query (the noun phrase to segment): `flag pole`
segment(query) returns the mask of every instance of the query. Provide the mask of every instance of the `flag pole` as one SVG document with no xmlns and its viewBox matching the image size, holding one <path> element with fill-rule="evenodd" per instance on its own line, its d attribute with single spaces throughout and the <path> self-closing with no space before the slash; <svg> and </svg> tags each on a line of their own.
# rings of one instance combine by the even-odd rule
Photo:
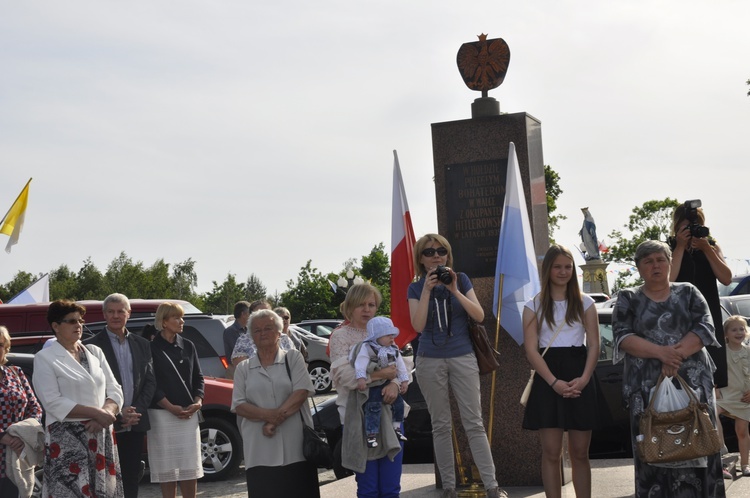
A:
<svg viewBox="0 0 750 498">
<path fill-rule="evenodd" d="M 13 202 L 8 210 L 0 222 L 0 226 L 4 222 L 8 215 L 20 198 L 23 193 L 26 189 L 30 183 L 32 181 L 33 177 L 27 181 L 27 183 Z"/>
<path fill-rule="evenodd" d="M 487 433 L 490 445 L 492 445 L 493 426 L 494 419 L 495 393 L 497 370 L 492 371 L 491 389 L 490 398 L 489 425 Z M 497 351 L 499 344 L 499 338 L 501 318 L 502 302 L 502 293 L 504 276 L 501 272 L 499 282 L 497 315 L 496 320 L 496 326 L 494 346 L 494 350 Z"/>
</svg>

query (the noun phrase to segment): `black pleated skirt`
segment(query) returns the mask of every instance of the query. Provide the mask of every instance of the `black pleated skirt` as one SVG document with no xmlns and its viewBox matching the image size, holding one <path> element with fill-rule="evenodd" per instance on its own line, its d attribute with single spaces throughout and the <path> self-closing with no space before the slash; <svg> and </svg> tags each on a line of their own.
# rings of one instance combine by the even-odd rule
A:
<svg viewBox="0 0 750 498">
<path fill-rule="evenodd" d="M 535 378 L 525 411 L 522 427 L 529 430 L 535 430 L 547 428 L 557 428 L 565 430 L 577 430 L 584 431 L 598 429 L 600 421 L 596 374 L 593 376 L 578 398 L 564 398 L 558 394 L 537 374 Z M 585 369 L 587 350 L 585 346 L 577 347 L 551 347 L 545 355 L 544 359 L 552 373 L 561 380 L 569 381 L 581 375 Z"/>
<path fill-rule="evenodd" d="M 279 498 L 283 497 L 320 498 L 317 467 L 306 461 L 302 461 L 282 466 L 260 466 L 252 467 L 246 470 L 248 498 Z"/>
</svg>

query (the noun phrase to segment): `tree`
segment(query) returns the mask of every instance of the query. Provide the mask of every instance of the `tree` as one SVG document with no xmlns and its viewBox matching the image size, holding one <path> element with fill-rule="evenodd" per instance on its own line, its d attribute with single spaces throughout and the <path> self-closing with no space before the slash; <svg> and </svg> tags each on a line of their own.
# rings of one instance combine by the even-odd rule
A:
<svg viewBox="0 0 750 498">
<path fill-rule="evenodd" d="M 547 211 L 550 243 L 554 243 L 553 234 L 555 230 L 559 228 L 559 222 L 567 219 L 567 216 L 560 214 L 553 214 L 557 209 L 556 201 L 563 192 L 559 185 L 560 178 L 559 174 L 552 169 L 549 165 L 544 165 Z"/>
<path fill-rule="evenodd" d="M 327 279 L 317 268 L 313 268 L 310 260 L 301 268 L 296 281 L 291 280 L 287 281 L 287 290 L 281 294 L 281 304 L 288 308 L 295 321 L 319 318 L 335 318 L 337 315 L 332 302 L 334 295 Z"/>
<path fill-rule="evenodd" d="M 390 316 L 390 267 L 388 255 L 385 251 L 384 243 L 381 242 L 373 248 L 369 254 L 362 257 L 361 272 L 364 279 L 370 281 L 373 285 L 379 289 L 383 297 L 383 303 L 379 311 L 379 314 Z"/>
<path fill-rule="evenodd" d="M 668 197 L 663 200 L 651 200 L 633 208 L 627 224 L 622 226 L 627 229 L 627 233 L 614 229 L 609 235 L 610 240 L 614 241 L 607 252 L 602 255 L 604 260 L 608 261 L 632 264 L 636 248 L 642 242 L 646 240 L 657 240 L 666 241 L 671 232 L 672 214 L 675 208 L 680 205 L 680 201 Z M 615 290 L 627 284 L 632 285 L 630 272 L 626 273 L 619 276 L 615 284 Z"/>
<path fill-rule="evenodd" d="M 121 293 L 131 298 L 144 298 L 146 293 L 143 291 L 144 277 L 144 270 L 142 262 L 133 263 L 132 260 L 124 251 L 110 263 L 104 276 L 107 293 Z"/>
<path fill-rule="evenodd" d="M 104 277 L 92 262 L 89 256 L 84 262 L 83 266 L 79 271 L 77 275 L 78 288 L 77 299 L 81 300 L 92 299 L 103 299 L 103 296 L 106 296 L 106 290 Z"/>
<path fill-rule="evenodd" d="M 267 299 L 266 292 L 267 292 L 266 288 L 262 283 L 260 279 L 253 273 L 249 276 L 245 285 L 245 300 L 252 302 L 261 299 Z"/>
<path fill-rule="evenodd" d="M 746 83 L 748 85 L 750 85 L 750 79 L 748 79 Z M 750 89 L 747 94 L 749 97 L 750 95 Z"/>
<path fill-rule="evenodd" d="M 172 294 L 174 298 L 189 301 L 196 296 L 194 288 L 197 284 L 197 275 L 195 269 L 195 262 L 190 257 L 185 261 L 174 265 L 172 271 L 171 280 Z"/>
<path fill-rule="evenodd" d="M 60 267 L 50 272 L 50 300 L 69 299 L 78 300 L 78 284 L 76 274 L 69 269 L 67 265 L 61 265 Z"/>
<path fill-rule="evenodd" d="M 234 274 L 228 273 L 226 279 L 222 284 L 218 284 L 216 281 L 212 281 L 213 289 L 205 294 L 204 299 L 204 307 L 202 311 L 215 314 L 232 314 L 235 303 L 245 299 L 245 285 L 237 282 Z"/>
<path fill-rule="evenodd" d="M 141 292 L 141 297 L 146 299 L 167 298 L 175 298 L 172 287 L 169 272 L 169 264 L 165 263 L 164 259 L 160 258 L 156 262 L 143 272 L 143 279 L 140 284 Z"/>
<path fill-rule="evenodd" d="M 0 288 L 0 298 L 4 302 L 6 302 L 14 297 L 19 293 L 32 284 L 32 283 L 43 275 L 42 273 L 37 277 L 30 273 L 23 271 L 18 271 L 10 282 Z"/>
</svg>

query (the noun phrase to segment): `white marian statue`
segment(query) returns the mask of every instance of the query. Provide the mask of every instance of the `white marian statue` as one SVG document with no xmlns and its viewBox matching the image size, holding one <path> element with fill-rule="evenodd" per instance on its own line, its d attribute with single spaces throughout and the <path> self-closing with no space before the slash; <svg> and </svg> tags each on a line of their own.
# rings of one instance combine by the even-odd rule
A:
<svg viewBox="0 0 750 498">
<path fill-rule="evenodd" d="M 599 243 L 596 234 L 596 226 L 593 218 L 589 211 L 588 207 L 581 208 L 584 216 L 583 226 L 579 234 L 581 236 L 583 243 L 581 247 L 584 253 L 584 257 L 586 261 L 593 260 L 600 260 Z"/>
</svg>

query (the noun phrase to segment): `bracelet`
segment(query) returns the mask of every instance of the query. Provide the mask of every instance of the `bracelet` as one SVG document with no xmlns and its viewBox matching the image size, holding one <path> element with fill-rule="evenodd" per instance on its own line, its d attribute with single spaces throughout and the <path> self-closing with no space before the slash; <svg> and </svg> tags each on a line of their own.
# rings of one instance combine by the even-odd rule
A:
<svg viewBox="0 0 750 498">
<path fill-rule="evenodd" d="M 550 385 L 551 388 L 554 388 L 554 386 L 559 380 L 559 378 L 556 378 Z"/>
</svg>

